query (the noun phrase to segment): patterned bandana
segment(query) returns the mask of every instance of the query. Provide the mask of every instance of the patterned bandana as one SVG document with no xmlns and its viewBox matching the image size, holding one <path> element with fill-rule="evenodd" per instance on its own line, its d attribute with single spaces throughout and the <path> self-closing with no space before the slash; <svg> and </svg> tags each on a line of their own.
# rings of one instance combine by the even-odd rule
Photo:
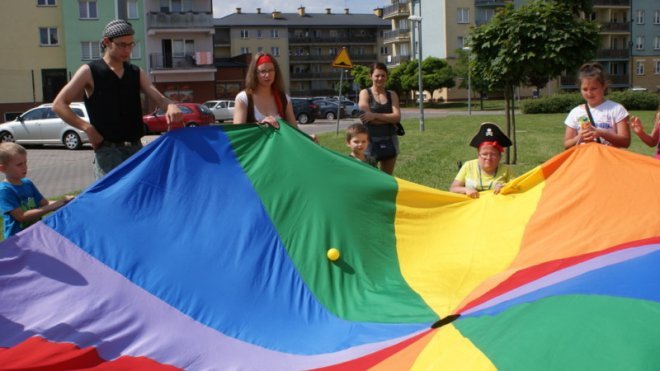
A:
<svg viewBox="0 0 660 371">
<path fill-rule="evenodd" d="M 108 23 L 104 30 L 103 35 L 104 39 L 106 37 L 112 39 L 119 37 L 133 35 L 134 31 L 131 24 L 124 20 L 118 19 L 112 21 Z"/>
</svg>

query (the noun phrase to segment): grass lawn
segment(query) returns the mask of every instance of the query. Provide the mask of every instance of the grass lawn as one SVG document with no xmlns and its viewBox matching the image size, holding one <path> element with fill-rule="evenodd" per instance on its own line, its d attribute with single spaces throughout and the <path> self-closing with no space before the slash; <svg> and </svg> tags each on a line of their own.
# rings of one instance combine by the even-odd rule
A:
<svg viewBox="0 0 660 371">
<path fill-rule="evenodd" d="M 406 136 L 400 137 L 401 149 L 394 175 L 400 178 L 435 188 L 447 190 L 458 170 L 456 161 L 464 161 L 476 158 L 476 149 L 468 145 L 482 122 L 490 121 L 496 123 L 505 131 L 505 117 L 501 114 L 489 116 L 451 116 L 443 118 L 425 119 L 425 133 L 419 133 L 419 119 L 409 119 L 402 122 L 406 129 Z M 563 150 L 564 120 L 567 114 L 546 114 L 534 115 L 516 114 L 518 150 L 517 162 L 513 167 L 515 174 L 520 175 L 549 159 Z M 320 141 L 323 146 L 347 155 L 348 153 L 343 132 L 338 137 L 334 132 L 320 135 Z M 654 149 L 643 144 L 635 134 L 631 132 L 632 142 L 629 150 L 646 155 L 653 155 Z M 632 111 L 631 114 L 641 118 L 648 133 L 650 129 L 655 111 Z"/>
</svg>

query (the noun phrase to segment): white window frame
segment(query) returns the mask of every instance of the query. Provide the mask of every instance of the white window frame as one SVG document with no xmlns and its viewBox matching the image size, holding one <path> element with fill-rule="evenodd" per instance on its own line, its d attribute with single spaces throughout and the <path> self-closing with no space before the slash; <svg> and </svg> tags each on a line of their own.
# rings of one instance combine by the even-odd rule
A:
<svg viewBox="0 0 660 371">
<path fill-rule="evenodd" d="M 81 41 L 81 60 L 86 61 L 100 59 L 101 55 L 100 45 L 98 40 L 96 41 Z"/>
<path fill-rule="evenodd" d="M 466 45 L 467 38 L 463 36 L 458 36 L 457 39 L 457 48 L 459 49 L 463 49 Z"/>
<path fill-rule="evenodd" d="M 50 6 L 56 6 L 56 0 L 37 0 L 37 6 L 45 6 L 43 7 Z"/>
<path fill-rule="evenodd" d="M 135 42 L 136 45 L 133 48 L 130 55 L 130 59 L 135 60 L 142 59 L 140 43 L 136 41 Z"/>
<path fill-rule="evenodd" d="M 240 38 L 243 39 L 248 39 L 249 37 L 249 30 L 247 29 L 241 29 L 240 32 Z"/>
<path fill-rule="evenodd" d="M 636 11 L 636 24 L 641 25 L 645 23 L 645 19 L 644 21 L 645 15 L 645 11 L 642 9 L 640 9 Z"/>
<path fill-rule="evenodd" d="M 660 25 L 660 10 L 656 10 L 654 13 L 654 24 L 658 25 L 659 23 Z"/>
<path fill-rule="evenodd" d="M 97 5 L 98 5 L 96 0 L 78 0 L 79 8 L 79 19 L 98 19 L 98 9 Z M 95 14 L 92 17 L 92 9 Z"/>
<path fill-rule="evenodd" d="M 58 29 L 55 27 L 39 27 L 39 38 L 40 46 L 54 46 L 59 45 L 59 40 Z M 45 43 L 43 42 L 42 33 L 44 31 L 46 32 L 47 42 Z M 56 42 L 52 42 L 53 38 L 54 35 L 55 41 Z"/>
<path fill-rule="evenodd" d="M 660 60 L 655 60 L 654 63 L 654 74 L 659 75 L 660 75 Z"/>
<path fill-rule="evenodd" d="M 457 23 L 460 24 L 469 24 L 470 22 L 470 11 L 469 13 L 470 8 L 457 8 Z"/>
<path fill-rule="evenodd" d="M 240 54 L 251 54 L 250 49 L 249 47 L 241 47 L 240 50 Z"/>
<path fill-rule="evenodd" d="M 645 39 L 644 36 L 638 36 L 636 39 L 635 46 L 636 50 L 644 50 Z"/>
<path fill-rule="evenodd" d="M 172 57 L 184 57 L 187 55 L 194 55 L 195 49 L 195 44 L 194 40 L 190 39 L 172 39 Z"/>
<path fill-rule="evenodd" d="M 139 7 L 138 0 L 126 0 L 126 6 L 127 18 L 130 19 L 139 19 L 140 15 L 139 14 Z"/>
<path fill-rule="evenodd" d="M 271 47 L 271 51 L 270 54 L 276 57 L 279 57 L 280 55 L 280 48 L 278 47 Z"/>
<path fill-rule="evenodd" d="M 642 76 L 640 75 L 645 75 L 645 61 L 643 60 L 639 60 L 637 61 L 636 62 L 636 75 Z"/>
<path fill-rule="evenodd" d="M 279 31 L 278 29 L 271 29 L 270 33 L 270 37 L 273 39 L 277 39 L 280 38 Z"/>
<path fill-rule="evenodd" d="M 386 46 L 381 46 L 380 49 L 380 54 L 382 55 L 386 55 L 390 54 L 388 52 L 388 47 Z"/>
<path fill-rule="evenodd" d="M 654 50 L 660 50 L 660 36 L 655 36 L 654 41 Z"/>
<path fill-rule="evenodd" d="M 258 29 L 254 32 L 256 32 L 256 38 L 259 39 L 263 38 L 262 31 L 261 29 Z"/>
</svg>

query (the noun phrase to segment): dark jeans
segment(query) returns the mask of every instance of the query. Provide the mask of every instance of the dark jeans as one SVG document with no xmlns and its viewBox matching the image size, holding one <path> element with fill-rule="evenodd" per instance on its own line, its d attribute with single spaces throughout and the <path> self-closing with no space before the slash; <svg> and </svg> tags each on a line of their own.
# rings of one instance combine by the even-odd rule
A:
<svg viewBox="0 0 660 371">
<path fill-rule="evenodd" d="M 141 149 L 142 145 L 140 141 L 137 142 L 128 146 L 117 146 L 105 144 L 105 143 L 95 150 L 95 157 L 94 161 L 95 165 L 95 176 L 97 180 L 102 177 Z"/>
</svg>

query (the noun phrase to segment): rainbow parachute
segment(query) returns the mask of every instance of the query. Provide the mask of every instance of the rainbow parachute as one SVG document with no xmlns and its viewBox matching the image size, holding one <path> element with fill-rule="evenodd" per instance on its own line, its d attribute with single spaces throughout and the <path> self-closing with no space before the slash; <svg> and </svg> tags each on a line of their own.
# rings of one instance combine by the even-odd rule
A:
<svg viewBox="0 0 660 371">
<path fill-rule="evenodd" d="M 582 145 L 561 154 L 510 183 L 500 196 L 485 192 L 479 200 L 428 188 L 389 176 L 363 164 L 320 147 L 286 124 L 278 130 L 251 125 L 183 129 L 162 136 L 50 217 L 0 244 L 0 368 L 84 369 L 102 366 L 106 369 L 360 369 L 473 370 L 654 369 L 660 362 L 660 164 L 657 160 L 597 144 Z M 325 256 L 332 247 L 342 255 L 334 262 Z"/>
</svg>

